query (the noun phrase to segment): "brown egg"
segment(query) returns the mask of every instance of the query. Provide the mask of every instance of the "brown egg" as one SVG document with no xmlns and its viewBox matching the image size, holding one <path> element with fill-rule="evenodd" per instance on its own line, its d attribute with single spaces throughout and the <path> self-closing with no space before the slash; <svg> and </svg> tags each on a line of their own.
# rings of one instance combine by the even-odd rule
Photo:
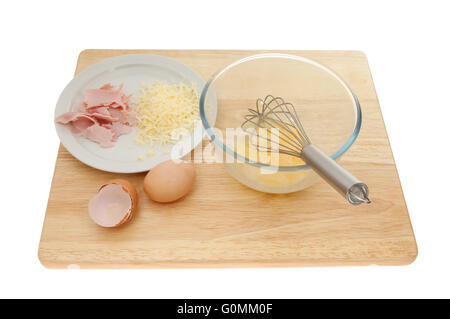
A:
<svg viewBox="0 0 450 319">
<path fill-rule="evenodd" d="M 130 220 L 133 216 L 136 210 L 138 202 L 138 196 L 135 187 L 128 181 L 121 179 L 114 179 L 101 186 L 98 192 L 91 200 L 88 208 L 91 219 L 97 224 L 103 227 L 116 227 Z"/>
<path fill-rule="evenodd" d="M 163 203 L 176 201 L 190 192 L 193 186 L 195 178 L 195 172 L 194 165 L 188 162 L 168 160 L 155 166 L 151 171 L 149 171 L 144 180 L 144 192 L 154 201 Z"/>
</svg>

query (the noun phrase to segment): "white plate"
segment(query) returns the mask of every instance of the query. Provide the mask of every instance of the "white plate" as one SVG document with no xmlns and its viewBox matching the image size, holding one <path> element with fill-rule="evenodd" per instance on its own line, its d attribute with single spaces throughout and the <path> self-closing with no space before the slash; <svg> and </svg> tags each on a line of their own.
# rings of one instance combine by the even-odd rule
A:
<svg viewBox="0 0 450 319">
<path fill-rule="evenodd" d="M 98 88 L 107 83 L 115 85 L 123 84 L 125 94 L 133 93 L 133 99 L 137 96 L 143 83 L 151 84 L 160 81 L 164 81 L 170 84 L 176 84 L 182 82 L 189 85 L 195 85 L 199 95 L 205 83 L 201 77 L 192 69 L 174 60 L 160 56 L 148 54 L 129 54 L 107 59 L 91 66 L 76 76 L 64 89 L 56 105 L 55 117 L 70 111 L 77 111 L 77 106 L 82 102 L 85 89 Z M 104 148 L 86 138 L 73 135 L 67 125 L 56 124 L 56 129 L 62 144 L 75 157 L 82 162 L 92 167 L 106 171 L 120 173 L 131 173 L 147 171 L 163 161 L 176 157 L 180 157 L 190 152 L 202 139 L 204 131 L 200 120 L 196 125 L 193 133 L 174 145 L 170 145 L 163 147 L 153 146 L 154 156 L 146 156 L 150 146 L 140 146 L 134 143 L 137 132 L 135 127 L 130 134 L 120 136 L 114 147 Z M 137 160 L 140 155 L 145 155 L 145 160 Z"/>
</svg>

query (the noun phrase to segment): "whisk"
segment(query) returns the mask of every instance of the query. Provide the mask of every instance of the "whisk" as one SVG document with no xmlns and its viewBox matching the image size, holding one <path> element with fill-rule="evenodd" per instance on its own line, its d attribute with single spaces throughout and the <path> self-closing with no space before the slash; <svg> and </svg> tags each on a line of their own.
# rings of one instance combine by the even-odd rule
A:
<svg viewBox="0 0 450 319">
<path fill-rule="evenodd" d="M 264 99 L 257 99 L 255 109 L 249 109 L 250 114 L 245 116 L 245 120 L 241 127 L 251 135 L 250 142 L 256 147 L 258 151 L 271 152 L 276 152 L 301 158 L 317 173 L 347 199 L 350 204 L 357 205 L 364 203 L 372 203 L 368 197 L 369 191 L 368 186 L 360 181 L 317 147 L 312 144 L 303 127 L 299 119 L 296 111 L 293 105 L 284 101 L 282 97 L 275 97 L 271 95 L 267 95 Z"/>
</svg>

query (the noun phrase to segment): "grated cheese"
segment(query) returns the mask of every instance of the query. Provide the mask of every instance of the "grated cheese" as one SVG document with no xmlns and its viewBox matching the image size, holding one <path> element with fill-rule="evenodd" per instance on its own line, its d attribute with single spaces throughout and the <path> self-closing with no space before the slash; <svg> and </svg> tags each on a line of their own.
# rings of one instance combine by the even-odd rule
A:
<svg viewBox="0 0 450 319">
<path fill-rule="evenodd" d="M 135 109 L 138 119 L 137 127 L 138 133 L 135 142 L 140 145 L 150 144 L 151 147 L 155 144 L 164 145 L 174 143 L 178 141 L 188 134 L 193 131 L 196 121 L 200 119 L 199 114 L 199 96 L 195 86 L 188 86 L 182 83 L 173 85 L 165 83 L 156 83 L 151 85 L 147 84 L 142 84 L 141 93 L 137 98 L 135 102 Z"/>
</svg>

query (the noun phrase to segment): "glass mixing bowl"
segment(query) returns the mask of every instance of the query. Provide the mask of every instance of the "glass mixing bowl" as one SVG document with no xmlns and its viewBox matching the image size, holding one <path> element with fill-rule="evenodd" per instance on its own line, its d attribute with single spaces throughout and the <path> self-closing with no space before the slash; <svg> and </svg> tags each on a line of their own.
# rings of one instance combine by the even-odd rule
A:
<svg viewBox="0 0 450 319">
<path fill-rule="evenodd" d="M 326 67 L 314 61 L 298 56 L 283 54 L 260 54 L 241 59 L 212 76 L 203 89 L 200 99 L 200 113 L 204 128 L 219 150 L 223 150 L 224 165 L 229 174 L 242 183 L 256 190 L 271 193 L 287 193 L 301 190 L 314 184 L 320 177 L 299 158 L 281 154 L 276 164 L 266 157 L 263 161 L 260 156 L 252 157 L 247 146 L 240 147 L 237 139 L 230 137 L 232 132 L 239 130 L 250 108 L 254 109 L 257 99 L 264 98 L 269 94 L 275 97 L 281 97 L 287 102 L 292 103 L 305 130 L 312 142 L 335 160 L 339 160 L 351 146 L 358 135 L 361 125 L 361 108 L 357 97 L 343 80 L 335 73 Z M 211 110 L 211 105 L 217 106 L 217 109 Z"/>
</svg>

